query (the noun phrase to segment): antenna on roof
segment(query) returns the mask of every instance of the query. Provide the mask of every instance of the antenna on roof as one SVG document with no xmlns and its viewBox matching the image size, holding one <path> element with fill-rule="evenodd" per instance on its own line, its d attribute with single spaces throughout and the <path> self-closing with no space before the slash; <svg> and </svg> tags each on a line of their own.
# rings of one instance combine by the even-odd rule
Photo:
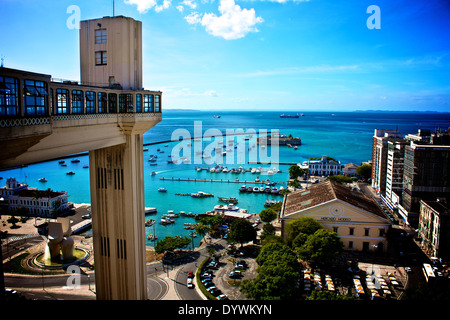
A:
<svg viewBox="0 0 450 320">
<path fill-rule="evenodd" d="M 1 59 L 1 63 L 0 67 L 4 67 L 4 57 L 2 54 Z"/>
<path fill-rule="evenodd" d="M 115 15 L 115 1 L 113 0 L 113 18 Z"/>
</svg>

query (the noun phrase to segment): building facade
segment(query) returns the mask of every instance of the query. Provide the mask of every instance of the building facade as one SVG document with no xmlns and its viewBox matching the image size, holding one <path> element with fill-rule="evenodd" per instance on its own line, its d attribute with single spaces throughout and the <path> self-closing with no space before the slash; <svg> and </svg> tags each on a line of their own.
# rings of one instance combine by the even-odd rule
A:
<svg viewBox="0 0 450 320">
<path fill-rule="evenodd" d="M 125 90 L 137 90 L 142 89 L 143 85 L 142 56 L 142 23 L 131 18 L 122 16 L 114 16 L 82 21 L 80 23 L 80 61 L 81 83 L 85 85 L 104 86 L 119 86 Z"/>
<path fill-rule="evenodd" d="M 401 208 L 399 208 L 399 212 L 410 225 L 417 228 L 420 209 L 420 200 L 434 200 L 437 198 L 445 198 L 450 199 L 450 145 L 419 144 L 411 141 L 410 145 L 405 146 L 403 183 L 403 187 L 401 203 Z"/>
<path fill-rule="evenodd" d="M 0 169 L 48 160 L 81 152 L 89 151 L 89 164 L 93 243 L 95 254 L 95 264 L 96 297 L 100 300 L 145 300 L 147 296 L 147 275 L 145 255 L 145 220 L 143 134 L 162 120 L 161 92 L 142 89 L 142 35 L 140 23 L 130 18 L 120 17 L 105 17 L 80 23 L 80 60 L 81 81 L 65 81 L 57 80 L 48 75 L 0 67 L 0 143 L 6 152 L 0 153 Z"/>
<path fill-rule="evenodd" d="M 450 207 L 446 201 L 439 200 L 433 201 L 428 201 L 420 200 L 420 211 L 418 227 L 418 236 L 422 250 L 430 257 L 442 258 L 447 259 L 450 257 Z"/>
<path fill-rule="evenodd" d="M 18 183 L 13 177 L 6 180 L 6 186 L 0 188 L 0 195 L 3 199 L 3 205 L 6 211 L 12 215 L 17 213 L 16 209 L 25 209 L 19 213 L 23 216 L 49 218 L 54 218 L 62 213 L 66 213 L 70 208 L 68 200 L 69 195 L 65 192 L 56 192 L 49 190 L 38 190 L 34 188 L 29 188 L 28 185 Z"/>
<path fill-rule="evenodd" d="M 386 191 L 387 161 L 387 156 L 388 150 L 387 145 L 388 141 L 402 139 L 402 135 L 396 130 L 386 129 L 375 129 L 373 138 L 372 153 L 372 180 L 371 184 L 374 189 L 377 193 L 383 193 Z"/>
<path fill-rule="evenodd" d="M 309 175 L 314 176 L 326 176 L 337 175 L 342 174 L 342 166 L 340 162 L 338 161 L 329 159 L 325 154 L 320 160 L 315 160 L 309 159 L 307 162 L 309 173 Z"/>
<path fill-rule="evenodd" d="M 399 203 L 399 197 L 401 195 L 403 188 L 403 175 L 404 153 L 406 142 L 404 139 L 400 140 L 388 141 L 387 146 L 387 159 L 386 176 L 385 201 L 388 205 L 391 210 L 396 210 Z"/>
<path fill-rule="evenodd" d="M 314 218 L 323 225 L 326 229 L 336 232 L 339 237 L 343 242 L 345 250 L 368 251 L 386 252 L 388 247 L 387 234 L 391 227 L 391 222 L 386 215 L 373 200 L 367 197 L 360 192 L 356 192 L 347 187 L 335 182 L 327 181 L 310 187 L 310 188 L 290 193 L 284 199 L 280 215 L 282 236 L 285 236 L 285 229 L 287 224 L 291 221 L 304 216 Z"/>
</svg>

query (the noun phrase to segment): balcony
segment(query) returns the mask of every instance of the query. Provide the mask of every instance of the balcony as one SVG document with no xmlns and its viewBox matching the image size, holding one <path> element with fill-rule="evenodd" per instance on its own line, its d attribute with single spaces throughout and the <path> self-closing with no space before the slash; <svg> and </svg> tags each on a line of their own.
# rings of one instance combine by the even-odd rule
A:
<svg viewBox="0 0 450 320">
<path fill-rule="evenodd" d="M 162 93 L 158 91 L 142 90 L 125 90 L 81 85 L 74 81 L 53 82 L 49 75 L 37 74 L 19 70 L 0 68 L 0 141 L 3 149 L 8 151 L 0 153 L 0 168 L 5 168 L 47 160 L 62 156 L 111 146 L 124 143 L 126 134 L 142 134 L 162 120 L 161 107 L 161 101 Z"/>
</svg>

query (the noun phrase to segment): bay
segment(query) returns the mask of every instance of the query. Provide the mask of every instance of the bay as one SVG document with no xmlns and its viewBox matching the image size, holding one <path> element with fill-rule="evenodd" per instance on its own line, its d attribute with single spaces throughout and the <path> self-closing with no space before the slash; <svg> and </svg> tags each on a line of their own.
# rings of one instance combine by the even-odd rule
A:
<svg viewBox="0 0 450 320">
<path fill-rule="evenodd" d="M 191 212 L 197 214 L 212 210 L 219 202 L 218 197 L 236 197 L 239 201 L 237 205 L 251 213 L 258 213 L 262 210 L 266 199 L 282 200 L 282 197 L 268 194 L 239 193 L 239 187 L 243 184 L 253 186 L 257 175 L 249 172 L 239 174 L 227 173 L 212 173 L 208 171 L 196 172 L 197 167 L 208 168 L 215 165 L 188 163 L 182 161 L 178 164 L 168 163 L 169 158 L 175 147 L 180 146 L 180 141 L 171 141 L 173 132 L 183 131 L 194 138 L 201 124 L 201 135 L 215 129 L 225 135 L 227 129 L 241 129 L 245 132 L 264 133 L 271 130 L 278 130 L 282 134 L 291 135 L 302 138 L 302 144 L 297 150 L 283 146 L 279 146 L 279 161 L 289 163 L 301 163 L 312 157 L 330 156 L 344 164 L 352 162 L 358 165 L 371 159 L 372 151 L 372 139 L 375 129 L 397 129 L 404 135 L 417 132 L 419 128 L 433 131 L 440 129 L 447 130 L 450 126 L 450 113 L 374 112 L 305 112 L 300 118 L 280 118 L 280 113 L 295 114 L 297 112 L 269 111 L 223 111 L 165 110 L 161 122 L 144 134 L 144 142 L 146 150 L 144 154 L 145 207 L 157 207 L 158 215 L 150 215 L 145 218 L 158 220 L 169 210 Z M 55 191 L 66 191 L 70 196 L 69 201 L 76 203 L 90 203 L 89 168 L 82 168 L 90 163 L 87 155 L 78 155 L 79 163 L 72 163 L 70 158 L 66 160 L 67 167 L 59 166 L 58 159 L 0 172 L 4 183 L 7 178 L 14 177 L 20 182 L 39 189 L 50 188 Z M 192 232 L 184 229 L 184 223 L 196 223 L 193 218 L 179 217 L 174 224 L 164 226 L 157 223 L 151 227 L 146 227 L 146 233 L 156 233 L 159 240 L 169 235 L 187 235 Z M 247 169 L 258 165 L 246 163 L 252 158 L 246 149 L 242 155 L 239 149 L 229 149 L 227 144 L 228 154 L 234 153 L 233 160 L 228 164 L 223 164 L 230 169 L 241 166 Z M 289 165 L 278 165 L 282 172 L 271 175 L 259 175 L 260 180 L 268 178 L 278 182 L 277 187 L 286 186 Z M 162 177 L 167 178 L 230 180 L 238 178 L 245 183 L 176 181 L 161 180 Z M 215 196 L 207 199 L 176 195 L 176 193 L 188 194 L 200 191 L 211 193 Z M 245 141 L 243 136 L 232 137 L 235 146 L 237 142 L 247 147 L 256 144 L 256 134 L 249 141 Z M 201 142 L 203 150 L 215 140 L 210 138 L 206 138 Z M 152 165 L 149 161 L 151 155 L 158 155 L 156 165 Z M 167 188 L 167 193 L 157 192 L 160 187 Z M 200 240 L 198 236 L 193 242 L 197 246 Z M 42 177 L 46 178 L 47 182 L 37 182 Z M 76 175 L 65 175 L 69 171 L 73 171 Z M 191 158 L 195 154 L 191 148 Z M 256 161 L 261 156 L 258 152 Z M 268 170 L 268 165 L 261 165 Z M 147 240 L 148 246 L 153 244 Z"/>
</svg>

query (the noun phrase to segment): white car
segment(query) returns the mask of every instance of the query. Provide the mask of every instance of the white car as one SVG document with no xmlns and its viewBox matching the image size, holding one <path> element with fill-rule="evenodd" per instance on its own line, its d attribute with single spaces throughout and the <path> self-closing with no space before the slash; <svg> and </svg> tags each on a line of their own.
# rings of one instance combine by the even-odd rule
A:
<svg viewBox="0 0 450 320">
<path fill-rule="evenodd" d="M 189 288 L 193 288 L 194 284 L 193 286 L 193 279 L 191 278 L 187 278 L 187 287 Z"/>
</svg>

